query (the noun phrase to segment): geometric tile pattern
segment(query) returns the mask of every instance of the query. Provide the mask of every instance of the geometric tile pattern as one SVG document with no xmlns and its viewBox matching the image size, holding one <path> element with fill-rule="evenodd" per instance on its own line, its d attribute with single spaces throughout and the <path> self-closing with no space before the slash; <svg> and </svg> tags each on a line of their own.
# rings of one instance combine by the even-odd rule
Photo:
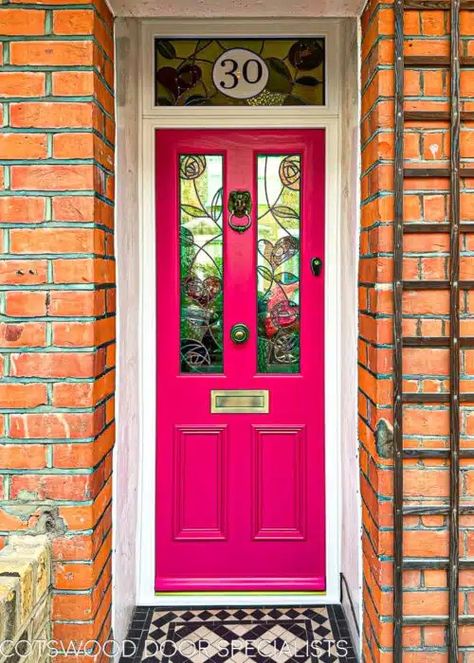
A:
<svg viewBox="0 0 474 663">
<path fill-rule="evenodd" d="M 341 606 L 329 606 L 312 607 L 270 607 L 190 609 L 137 608 L 128 637 L 129 641 L 121 660 L 136 663 L 313 663 L 356 663 L 345 618 Z"/>
</svg>

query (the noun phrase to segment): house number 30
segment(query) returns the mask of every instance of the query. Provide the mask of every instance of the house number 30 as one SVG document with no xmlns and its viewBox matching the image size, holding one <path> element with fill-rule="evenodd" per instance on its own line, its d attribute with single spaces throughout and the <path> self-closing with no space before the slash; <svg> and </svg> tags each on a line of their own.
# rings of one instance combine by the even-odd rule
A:
<svg viewBox="0 0 474 663">
<path fill-rule="evenodd" d="M 213 80 L 215 85 L 218 90 L 227 96 L 238 99 L 246 99 L 254 97 L 264 90 L 267 84 L 269 73 L 267 65 L 261 57 L 249 50 L 240 48 L 235 48 L 225 51 L 216 61 L 213 68 Z"/>
</svg>

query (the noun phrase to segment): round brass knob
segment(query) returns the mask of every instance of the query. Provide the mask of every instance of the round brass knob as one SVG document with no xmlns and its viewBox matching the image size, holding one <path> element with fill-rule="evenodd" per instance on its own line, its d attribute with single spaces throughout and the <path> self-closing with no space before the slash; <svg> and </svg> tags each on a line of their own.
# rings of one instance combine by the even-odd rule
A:
<svg viewBox="0 0 474 663">
<path fill-rule="evenodd" d="M 248 339 L 250 334 L 248 327 L 245 324 L 239 323 L 233 326 L 230 333 L 231 339 L 234 343 L 239 344 L 245 343 Z"/>
</svg>

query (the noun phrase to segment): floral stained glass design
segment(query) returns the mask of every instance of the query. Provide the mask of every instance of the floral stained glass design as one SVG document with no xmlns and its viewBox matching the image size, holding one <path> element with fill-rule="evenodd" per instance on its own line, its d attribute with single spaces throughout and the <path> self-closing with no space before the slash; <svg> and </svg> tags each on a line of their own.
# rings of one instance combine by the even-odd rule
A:
<svg viewBox="0 0 474 663">
<path fill-rule="evenodd" d="M 301 155 L 258 155 L 258 252 L 257 273 L 258 305 L 258 373 L 297 373 L 300 369 L 300 191 Z"/>
<path fill-rule="evenodd" d="M 215 105 L 219 106 L 236 105 L 282 106 L 319 105 L 325 104 L 325 38 L 318 38 L 217 39 L 159 38 L 155 39 L 155 105 L 163 106 Z M 255 93 L 245 98 L 233 97 L 231 89 L 245 78 L 254 85 Z M 248 52 L 248 68 L 243 60 L 233 60 L 236 49 L 242 58 Z M 221 85 L 215 82 L 216 65 L 224 77 Z M 257 85 L 262 75 L 266 81 L 263 89 Z"/>
<path fill-rule="evenodd" d="M 186 154 L 180 156 L 180 268 L 181 302 L 180 334 L 181 340 L 181 373 L 218 373 L 223 371 L 223 270 L 222 202 L 223 157 L 219 155 Z"/>
</svg>

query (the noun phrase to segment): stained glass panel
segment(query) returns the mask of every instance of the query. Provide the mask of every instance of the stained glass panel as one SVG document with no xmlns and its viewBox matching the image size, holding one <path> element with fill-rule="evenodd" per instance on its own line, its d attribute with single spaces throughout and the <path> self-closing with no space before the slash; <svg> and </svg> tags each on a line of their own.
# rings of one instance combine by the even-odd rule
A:
<svg viewBox="0 0 474 663">
<path fill-rule="evenodd" d="M 203 155 L 187 154 L 180 156 L 180 266 L 181 300 L 181 372 L 186 373 L 217 373 L 223 371 L 223 291 L 222 191 L 223 173 L 223 157 L 219 155 Z"/>
<path fill-rule="evenodd" d="M 258 317 L 258 373 L 297 373 L 300 369 L 300 190 L 301 155 L 258 155 L 258 259 L 257 263 Z"/>
<path fill-rule="evenodd" d="M 155 105 L 160 106 L 209 105 L 225 106 L 229 105 L 288 106 L 309 105 L 323 105 L 325 101 L 325 38 L 215 39 L 192 39 L 184 38 L 172 39 L 156 38 L 155 43 Z"/>
</svg>

